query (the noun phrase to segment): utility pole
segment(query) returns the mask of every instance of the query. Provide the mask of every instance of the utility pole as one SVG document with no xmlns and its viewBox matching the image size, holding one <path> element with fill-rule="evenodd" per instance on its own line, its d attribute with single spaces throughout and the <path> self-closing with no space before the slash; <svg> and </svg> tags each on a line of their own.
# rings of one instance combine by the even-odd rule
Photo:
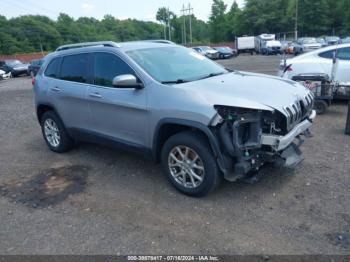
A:
<svg viewBox="0 0 350 262">
<path fill-rule="evenodd" d="M 299 7 L 298 0 L 295 0 L 296 2 L 295 18 L 295 39 L 297 42 L 298 38 L 298 11 Z"/>
<path fill-rule="evenodd" d="M 168 10 L 168 26 L 169 28 L 168 27 L 169 31 L 169 41 L 171 41 L 171 16 L 169 8 L 169 6 L 167 12 Z"/>
<path fill-rule="evenodd" d="M 183 3 L 183 7 L 181 11 L 182 12 L 183 22 L 183 28 L 182 32 L 183 30 L 182 36 L 183 34 L 183 41 L 182 41 L 185 46 L 187 43 L 187 38 L 186 40 L 187 35 L 186 30 L 186 13 L 187 9 L 185 9 L 185 5 Z"/>
<path fill-rule="evenodd" d="M 188 6 L 189 15 L 189 19 L 190 35 L 190 43 L 192 43 L 192 19 L 193 7 L 192 9 L 190 2 Z"/>
<path fill-rule="evenodd" d="M 187 35 L 186 20 L 188 15 L 189 17 L 189 34 L 190 42 L 191 44 L 193 39 L 192 34 L 192 19 L 193 9 L 189 2 L 188 7 L 187 9 L 183 3 L 183 6 L 181 12 L 181 14 L 183 18 L 183 23 L 182 36 L 183 44 L 187 44 Z"/>
</svg>

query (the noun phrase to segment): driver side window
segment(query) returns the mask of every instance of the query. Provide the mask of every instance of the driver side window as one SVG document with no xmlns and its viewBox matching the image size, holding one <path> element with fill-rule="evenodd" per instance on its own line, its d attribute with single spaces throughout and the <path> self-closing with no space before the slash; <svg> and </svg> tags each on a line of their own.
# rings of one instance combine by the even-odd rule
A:
<svg viewBox="0 0 350 262">
<path fill-rule="evenodd" d="M 94 53 L 94 76 L 93 83 L 96 85 L 108 87 L 113 87 L 113 78 L 120 75 L 129 74 L 135 75 L 134 71 L 128 66 L 125 62 L 115 55 L 110 53 Z"/>
</svg>

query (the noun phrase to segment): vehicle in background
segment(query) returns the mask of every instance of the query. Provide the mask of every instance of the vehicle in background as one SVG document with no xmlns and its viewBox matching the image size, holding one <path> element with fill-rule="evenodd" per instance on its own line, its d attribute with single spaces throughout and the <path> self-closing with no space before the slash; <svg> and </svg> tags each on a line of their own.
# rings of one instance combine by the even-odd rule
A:
<svg viewBox="0 0 350 262">
<path fill-rule="evenodd" d="M 6 73 L 5 71 L 1 70 L 0 71 L 0 80 L 9 79 L 11 77 L 11 73 L 10 72 Z"/>
<path fill-rule="evenodd" d="M 271 54 L 275 54 L 282 53 L 282 45 L 280 41 L 276 41 L 276 38 L 274 34 L 261 34 L 255 38 L 255 50 L 257 54 L 264 54 L 268 55 Z"/>
<path fill-rule="evenodd" d="M 219 52 L 216 50 L 208 46 L 196 46 L 198 47 L 193 47 L 194 50 L 203 55 L 209 58 L 210 59 L 219 59 Z"/>
<path fill-rule="evenodd" d="M 237 37 L 236 40 L 236 45 L 237 53 L 238 55 L 242 53 L 249 53 L 252 55 L 254 54 L 255 48 L 255 37 L 253 36 L 243 36 L 241 37 Z"/>
<path fill-rule="evenodd" d="M 237 52 L 229 47 L 225 46 L 221 46 L 223 47 L 215 47 L 213 48 L 219 52 L 219 58 L 222 59 L 227 59 L 237 56 Z"/>
<path fill-rule="evenodd" d="M 294 58 L 281 61 L 280 65 L 279 76 L 284 78 L 293 79 L 293 77 L 304 74 L 316 73 L 329 75 L 330 80 L 340 85 L 347 83 L 350 83 L 350 44 L 341 44 L 339 45 L 327 47 L 304 54 Z M 344 98 L 349 99 L 350 95 L 345 89 L 339 89 L 335 95 L 335 98 Z"/>
<path fill-rule="evenodd" d="M 293 41 L 290 46 L 291 50 L 291 54 L 294 54 L 296 56 L 302 54 L 304 51 L 302 45 L 300 45 L 297 41 Z"/>
<path fill-rule="evenodd" d="M 27 71 L 28 75 L 32 76 L 30 77 L 35 77 L 37 73 L 41 67 L 42 63 L 43 63 L 43 59 L 39 59 L 37 60 L 32 60 L 29 65 Z"/>
<path fill-rule="evenodd" d="M 329 36 L 325 37 L 325 42 L 326 40 L 327 45 L 334 45 L 339 44 L 341 43 L 341 39 L 337 36 Z"/>
<path fill-rule="evenodd" d="M 350 43 L 350 37 L 346 37 L 342 39 L 341 40 L 342 45 L 343 44 Z"/>
<path fill-rule="evenodd" d="M 286 54 L 291 54 L 298 55 L 304 52 L 302 46 L 295 41 L 281 41 L 282 46 L 281 51 Z"/>
<path fill-rule="evenodd" d="M 328 45 L 326 41 L 323 37 L 320 37 L 316 39 L 317 43 L 321 44 L 321 47 L 327 47 Z"/>
<path fill-rule="evenodd" d="M 304 160 L 300 148 L 303 139 L 309 137 L 309 130 L 317 114 L 312 109 L 314 99 L 312 93 L 300 84 L 275 77 L 243 72 L 231 71 L 185 47 L 169 44 L 139 41 L 131 43 L 98 42 L 64 46 L 47 56 L 34 84 L 35 109 L 45 142 L 52 152 L 63 153 L 69 151 L 75 144 L 76 140 L 91 142 L 98 142 L 138 151 L 152 157 L 155 162 L 161 162 L 164 172 L 170 183 L 182 193 L 192 196 L 204 196 L 216 188 L 222 178 L 234 182 L 244 178 L 251 179 L 266 164 L 274 163 L 280 168 L 294 168 Z"/>
<path fill-rule="evenodd" d="M 298 43 L 303 47 L 303 51 L 306 52 L 312 51 L 315 50 L 322 48 L 322 46 L 321 44 L 317 42 L 316 38 L 310 37 L 307 37 L 303 38 L 299 38 Z"/>
<path fill-rule="evenodd" d="M 10 77 L 14 77 L 25 74 L 27 75 L 28 74 L 27 69 L 28 71 L 28 64 L 25 64 L 18 60 L 2 60 L 4 61 L 0 61 L 0 69 L 6 72 L 6 73 L 10 73 Z"/>
</svg>

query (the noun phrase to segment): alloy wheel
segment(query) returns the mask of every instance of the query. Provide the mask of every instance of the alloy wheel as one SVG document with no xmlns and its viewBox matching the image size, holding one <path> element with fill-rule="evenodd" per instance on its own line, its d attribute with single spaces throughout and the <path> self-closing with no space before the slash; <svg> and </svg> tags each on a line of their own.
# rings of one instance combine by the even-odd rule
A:
<svg viewBox="0 0 350 262">
<path fill-rule="evenodd" d="M 44 131 L 46 139 L 51 146 L 53 147 L 57 147 L 60 145 L 60 141 L 61 139 L 59 130 L 56 123 L 51 119 L 49 118 L 45 120 L 44 125 Z"/>
<path fill-rule="evenodd" d="M 169 154 L 168 161 L 168 165 L 171 175 L 177 183 L 186 188 L 195 188 L 199 187 L 202 183 L 204 179 L 205 174 L 205 170 L 203 162 L 198 154 L 193 149 L 186 146 L 177 146 L 171 150 Z"/>
</svg>

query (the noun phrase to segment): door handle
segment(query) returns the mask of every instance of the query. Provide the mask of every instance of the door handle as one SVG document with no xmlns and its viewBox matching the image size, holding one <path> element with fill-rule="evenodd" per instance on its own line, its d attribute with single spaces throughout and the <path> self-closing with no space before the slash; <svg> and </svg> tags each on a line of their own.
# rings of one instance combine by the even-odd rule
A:
<svg viewBox="0 0 350 262">
<path fill-rule="evenodd" d="M 57 87 L 54 87 L 50 89 L 53 91 L 58 92 L 62 91 L 61 90 L 61 89 Z"/>
<path fill-rule="evenodd" d="M 97 98 L 102 98 L 102 94 L 101 96 L 100 94 L 96 92 L 97 93 L 90 93 L 90 97 Z"/>
</svg>

